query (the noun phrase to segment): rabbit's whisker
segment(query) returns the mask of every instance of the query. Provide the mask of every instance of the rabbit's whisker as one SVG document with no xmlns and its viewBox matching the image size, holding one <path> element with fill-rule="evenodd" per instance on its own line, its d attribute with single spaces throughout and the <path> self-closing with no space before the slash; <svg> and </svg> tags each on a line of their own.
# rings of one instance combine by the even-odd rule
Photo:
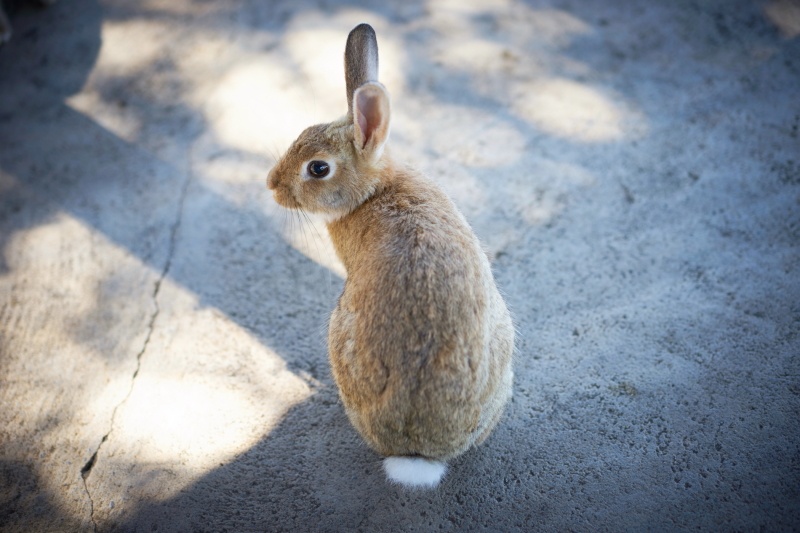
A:
<svg viewBox="0 0 800 533">
<path fill-rule="evenodd" d="M 312 241 L 314 242 L 317 253 L 318 258 L 318 262 L 321 262 L 323 258 L 319 248 L 317 244 L 317 237 L 321 242 L 322 237 L 313 222 L 310 216 L 302 209 L 300 209 L 300 212 L 316 234 L 316 239 L 312 232 Z M 328 297 L 332 299 L 332 276 L 330 268 L 327 268 L 329 285 L 328 286 Z"/>
</svg>

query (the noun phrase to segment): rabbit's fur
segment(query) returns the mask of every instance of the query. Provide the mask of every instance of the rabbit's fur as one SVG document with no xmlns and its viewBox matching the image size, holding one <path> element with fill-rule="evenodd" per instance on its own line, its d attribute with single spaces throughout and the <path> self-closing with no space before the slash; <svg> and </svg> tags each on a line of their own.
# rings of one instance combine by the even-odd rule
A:
<svg viewBox="0 0 800 533">
<path fill-rule="evenodd" d="M 347 282 L 329 323 L 329 351 L 333 374 L 349 419 L 371 447 L 384 456 L 422 458 L 440 462 L 441 471 L 429 485 L 435 485 L 443 471 L 443 463 L 485 439 L 496 424 L 511 393 L 514 331 L 510 315 L 493 279 L 487 257 L 467 222 L 444 192 L 421 173 L 394 161 L 385 146 L 391 113 L 388 93 L 377 81 L 377 44 L 372 27 L 362 23 L 351 32 L 344 55 L 349 108 L 348 115 L 330 124 L 312 126 L 304 131 L 272 170 L 267 181 L 277 202 L 285 207 L 324 214 L 335 249 L 347 270 Z M 312 161 L 328 164 L 330 173 L 321 180 L 313 177 Z"/>
</svg>

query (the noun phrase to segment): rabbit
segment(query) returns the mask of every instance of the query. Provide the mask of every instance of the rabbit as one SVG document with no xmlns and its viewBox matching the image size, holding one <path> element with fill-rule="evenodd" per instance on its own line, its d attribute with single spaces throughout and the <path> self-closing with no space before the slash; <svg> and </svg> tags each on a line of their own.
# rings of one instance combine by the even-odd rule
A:
<svg viewBox="0 0 800 533">
<path fill-rule="evenodd" d="M 446 193 L 419 171 L 394 161 L 387 146 L 391 109 L 388 91 L 377 81 L 378 53 L 376 34 L 369 24 L 359 24 L 348 36 L 344 55 L 348 114 L 332 123 L 307 127 L 270 171 L 266 183 L 280 206 L 323 214 L 336 252 L 348 272 L 344 288 L 329 321 L 328 347 L 332 373 L 349 420 L 370 447 L 384 456 L 383 466 L 389 480 L 410 488 L 436 487 L 446 471 L 446 463 L 486 439 L 500 417 L 512 393 L 512 359 L 515 333 L 510 313 L 495 284 L 487 257 L 471 228 Z"/>
</svg>

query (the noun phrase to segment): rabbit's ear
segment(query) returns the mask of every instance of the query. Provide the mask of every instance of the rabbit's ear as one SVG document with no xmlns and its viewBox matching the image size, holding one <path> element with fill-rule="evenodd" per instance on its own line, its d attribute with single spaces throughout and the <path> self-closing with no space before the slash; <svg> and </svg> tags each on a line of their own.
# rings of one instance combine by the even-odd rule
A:
<svg viewBox="0 0 800 533">
<path fill-rule="evenodd" d="M 378 49 L 375 31 L 369 24 L 363 23 L 355 27 L 350 33 L 347 40 L 344 58 L 345 66 L 346 89 L 348 104 L 348 116 L 352 117 L 353 111 L 352 105 L 354 93 L 358 87 L 370 81 L 378 81 Z"/>
<path fill-rule="evenodd" d="M 389 134 L 391 107 L 388 92 L 379 82 L 371 82 L 359 87 L 355 92 L 352 102 L 354 129 L 354 142 L 357 149 L 362 151 L 370 160 L 375 161 L 380 158 Z"/>
</svg>

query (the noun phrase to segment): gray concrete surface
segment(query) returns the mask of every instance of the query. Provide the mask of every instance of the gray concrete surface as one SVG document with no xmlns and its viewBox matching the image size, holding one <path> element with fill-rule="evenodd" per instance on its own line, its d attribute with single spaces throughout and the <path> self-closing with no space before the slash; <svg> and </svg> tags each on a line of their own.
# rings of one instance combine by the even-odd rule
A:
<svg viewBox="0 0 800 533">
<path fill-rule="evenodd" d="M 43 11 L 24 6 L 11 13 L 16 37 L 0 50 L 0 531 L 52 531 L 795 531 L 800 530 L 800 37 L 796 2 L 694 1 L 429 0 L 417 2 L 110 0 L 64 0 Z M 381 75 L 394 98 L 394 148 L 447 188 L 485 243 L 519 329 L 514 399 L 498 428 L 483 446 L 457 460 L 441 486 L 434 492 L 407 492 L 385 483 L 379 461 L 347 423 L 326 364 L 325 325 L 344 276 L 319 221 L 305 222 L 278 209 L 263 185 L 274 156 L 306 125 L 336 118 L 346 109 L 340 59 L 347 30 L 362 20 L 374 24 L 381 48 Z"/>
</svg>

